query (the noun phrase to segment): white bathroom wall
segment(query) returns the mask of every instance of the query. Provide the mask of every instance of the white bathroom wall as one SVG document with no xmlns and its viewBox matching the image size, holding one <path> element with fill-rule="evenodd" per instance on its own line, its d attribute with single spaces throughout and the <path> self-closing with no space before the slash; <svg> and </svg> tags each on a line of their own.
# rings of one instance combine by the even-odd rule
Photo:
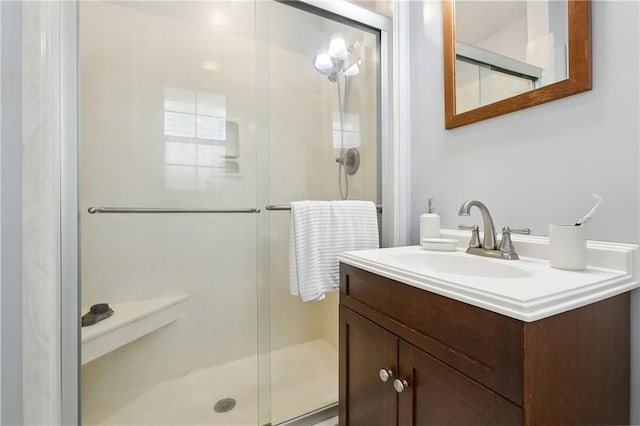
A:
<svg viewBox="0 0 640 426">
<path fill-rule="evenodd" d="M 435 197 L 444 227 L 456 227 L 460 221 L 473 221 L 456 216 L 459 207 L 468 197 L 483 200 L 491 210 L 497 225 L 530 226 L 534 234 L 546 235 L 548 223 L 569 223 L 586 212 L 593 202 L 590 193 L 595 192 L 605 196 L 605 202 L 589 226 L 590 239 L 638 242 L 638 125 L 638 56 L 637 3 L 596 1 L 592 4 L 593 31 L 593 90 L 588 92 L 452 130 L 444 130 L 442 67 L 442 24 L 439 2 L 412 3 L 412 70 L 412 87 L 414 112 L 412 149 L 413 187 L 413 209 L 412 234 L 417 242 L 417 217 L 426 206 L 426 196 Z"/>
<path fill-rule="evenodd" d="M 640 50 L 639 29 L 639 4 L 635 2 L 593 1 L 592 9 L 593 90 L 549 103 L 451 130 L 444 130 L 441 3 L 436 1 L 411 2 L 412 111 L 412 209 L 411 236 L 414 243 L 418 241 L 418 217 L 426 208 L 426 197 L 434 197 L 444 228 L 456 228 L 459 223 L 482 224 L 477 212 L 467 219 L 456 215 L 460 205 L 467 199 L 479 199 L 488 205 L 497 226 L 530 227 L 535 235 L 546 235 L 548 223 L 571 223 L 585 213 L 593 204 L 592 191 L 601 195 L 606 199 L 588 226 L 589 239 L 640 243 L 639 118 L 640 110 L 639 81 Z M 632 296 L 632 423 L 640 423 L 640 327 L 640 295 L 637 290 Z"/>
</svg>

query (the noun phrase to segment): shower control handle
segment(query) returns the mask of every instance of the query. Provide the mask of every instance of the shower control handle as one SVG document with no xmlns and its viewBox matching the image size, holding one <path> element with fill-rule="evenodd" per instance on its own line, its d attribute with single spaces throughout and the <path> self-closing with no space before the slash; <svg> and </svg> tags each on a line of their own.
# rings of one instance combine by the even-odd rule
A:
<svg viewBox="0 0 640 426">
<path fill-rule="evenodd" d="M 407 389 L 409 385 L 406 379 L 395 379 L 393 383 L 396 392 L 400 393 Z"/>
<path fill-rule="evenodd" d="M 387 382 L 392 376 L 393 378 L 393 374 L 392 370 L 384 368 L 383 368 L 379 370 L 379 376 L 382 382 Z"/>
</svg>

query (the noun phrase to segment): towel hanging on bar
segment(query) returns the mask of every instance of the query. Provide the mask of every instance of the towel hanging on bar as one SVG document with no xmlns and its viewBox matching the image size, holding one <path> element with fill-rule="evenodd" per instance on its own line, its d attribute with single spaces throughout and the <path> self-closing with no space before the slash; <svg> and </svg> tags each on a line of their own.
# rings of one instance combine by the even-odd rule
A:
<svg viewBox="0 0 640 426">
<path fill-rule="evenodd" d="M 378 220 L 374 203 L 369 201 L 298 201 L 291 204 L 289 255 L 290 290 L 293 295 L 299 295 L 303 301 L 323 300 L 326 292 L 339 290 L 339 265 L 337 254 L 348 250 L 371 249 L 379 247 Z"/>
</svg>

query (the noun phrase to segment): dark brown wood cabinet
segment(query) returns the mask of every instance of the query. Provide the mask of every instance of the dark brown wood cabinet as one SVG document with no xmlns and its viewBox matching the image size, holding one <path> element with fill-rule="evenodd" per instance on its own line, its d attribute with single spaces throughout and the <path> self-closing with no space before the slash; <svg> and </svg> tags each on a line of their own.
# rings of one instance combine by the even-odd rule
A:
<svg viewBox="0 0 640 426">
<path fill-rule="evenodd" d="M 399 377 L 410 385 L 398 395 L 399 413 L 398 424 L 402 426 L 417 425 L 449 425 L 453 424 L 468 425 L 513 425 L 522 423 L 522 409 L 513 403 L 467 377 L 433 357 L 404 341 L 400 341 L 399 360 Z"/>
<path fill-rule="evenodd" d="M 629 293 L 534 322 L 524 322 L 397 282 L 341 263 L 340 328 L 340 426 L 479 425 L 624 424 L 629 420 Z M 387 381 L 381 380 L 380 369 L 392 373 Z"/>
<path fill-rule="evenodd" d="M 350 367 L 348 397 L 350 409 L 348 413 L 349 424 L 362 425 L 386 424 L 391 425 L 396 423 L 397 398 L 394 392 L 387 392 L 391 382 L 384 382 L 380 379 L 379 370 L 384 368 L 397 373 L 398 357 L 398 338 L 382 328 L 345 308 L 340 314 L 344 321 L 345 326 L 346 339 L 349 343 L 349 349 L 346 362 Z"/>
</svg>

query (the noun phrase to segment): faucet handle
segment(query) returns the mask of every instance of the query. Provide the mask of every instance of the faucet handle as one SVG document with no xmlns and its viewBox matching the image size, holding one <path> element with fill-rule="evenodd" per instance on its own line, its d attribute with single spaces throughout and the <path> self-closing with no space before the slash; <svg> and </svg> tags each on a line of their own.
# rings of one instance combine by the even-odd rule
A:
<svg viewBox="0 0 640 426">
<path fill-rule="evenodd" d="M 531 234 L 531 232 L 530 228 L 511 229 L 510 227 L 503 227 L 502 230 L 503 236 L 506 232 L 506 234 L 512 233 L 519 234 L 523 234 L 527 235 Z"/>
<path fill-rule="evenodd" d="M 466 225 L 458 225 L 458 228 L 462 230 L 471 230 L 471 237 L 469 243 L 469 247 L 472 248 L 477 248 L 481 247 L 479 236 L 479 229 L 478 225 L 474 225 L 470 226 Z"/>
<path fill-rule="evenodd" d="M 517 256 L 516 252 L 511 239 L 511 233 L 513 233 L 529 235 L 532 231 L 528 228 L 516 229 L 512 229 L 509 227 L 502 227 L 502 238 L 499 246 L 499 250 L 504 253 L 509 253 Z M 514 258 L 517 259 L 517 257 Z"/>
</svg>

